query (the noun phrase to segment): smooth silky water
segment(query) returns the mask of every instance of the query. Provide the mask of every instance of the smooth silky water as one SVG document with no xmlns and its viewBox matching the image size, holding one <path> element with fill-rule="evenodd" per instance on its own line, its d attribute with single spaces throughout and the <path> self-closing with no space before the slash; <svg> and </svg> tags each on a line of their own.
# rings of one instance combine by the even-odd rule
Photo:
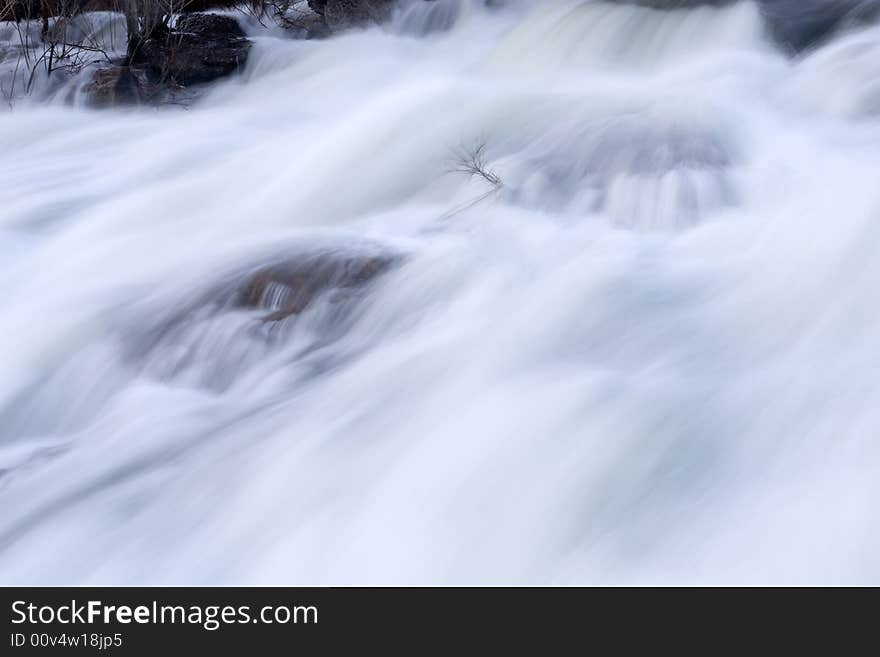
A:
<svg viewBox="0 0 880 657">
<path fill-rule="evenodd" d="M 2 583 L 295 584 L 358 583 L 880 583 L 880 303 L 880 27 L 845 34 L 814 52 L 793 59 L 770 41 L 755 4 L 670 11 L 588 2 L 517 1 L 494 7 L 464 0 L 405 6 L 390 24 L 317 41 L 295 40 L 242 19 L 255 44 L 243 74 L 214 86 L 192 105 L 96 111 L 87 107 L 83 75 L 33 83 L 30 93 L 10 97 L 0 117 L 0 577 Z M 367 284 L 320 292 L 300 313 L 276 322 L 231 298 L 243 278 L 272 262 L 319 262 L 323 258 L 375 259 L 384 269 Z M 478 149 L 485 175 L 462 173 L 460 158 Z M 103 35 L 121 34 L 120 18 L 92 15 Z M 8 56 L 0 65 L 5 90 L 17 75 Z"/>
</svg>

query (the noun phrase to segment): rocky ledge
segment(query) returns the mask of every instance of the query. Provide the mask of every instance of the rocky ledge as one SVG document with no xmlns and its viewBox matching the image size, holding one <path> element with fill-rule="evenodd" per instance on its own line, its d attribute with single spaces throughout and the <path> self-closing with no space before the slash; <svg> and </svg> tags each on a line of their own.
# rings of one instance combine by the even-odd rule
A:
<svg viewBox="0 0 880 657">
<path fill-rule="evenodd" d="M 239 71 L 244 66 L 252 45 L 237 21 L 230 16 L 196 13 L 181 16 L 172 28 L 145 41 L 127 58 L 98 69 L 87 89 L 92 105 L 99 106 L 168 102 L 191 86 L 213 81 Z"/>
<path fill-rule="evenodd" d="M 308 0 L 308 5 L 314 12 L 323 17 L 324 22 L 329 31 L 336 31 L 371 22 L 381 22 L 389 17 L 395 0 Z"/>
<path fill-rule="evenodd" d="M 754 0 L 760 8 L 770 36 L 783 48 L 793 53 L 798 53 L 822 44 L 841 29 L 877 20 L 880 15 L 880 0 Z M 662 10 L 691 9 L 701 7 L 720 7 L 732 5 L 742 0 L 604 0 L 612 3 L 637 5 Z"/>
</svg>

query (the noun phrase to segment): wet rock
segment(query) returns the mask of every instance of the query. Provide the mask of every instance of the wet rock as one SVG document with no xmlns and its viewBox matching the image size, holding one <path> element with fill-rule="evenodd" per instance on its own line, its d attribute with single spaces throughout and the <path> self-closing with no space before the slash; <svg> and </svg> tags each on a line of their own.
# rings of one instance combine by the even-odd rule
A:
<svg viewBox="0 0 880 657">
<path fill-rule="evenodd" d="M 230 16 L 207 13 L 190 13 L 182 15 L 177 21 L 173 31 L 177 33 L 198 36 L 204 39 L 245 38 L 245 33 L 236 19 Z"/>
<path fill-rule="evenodd" d="M 831 38 L 838 31 L 847 27 L 862 25 L 877 20 L 880 16 L 880 0 L 760 0 L 761 7 L 771 35 L 783 47 L 796 53 L 822 44 Z"/>
<path fill-rule="evenodd" d="M 712 7 L 721 7 L 733 4 L 739 0 L 605 0 L 619 4 L 630 4 L 664 10 L 685 9 L 701 7 L 707 6 Z"/>
<path fill-rule="evenodd" d="M 210 287 L 186 291 L 182 297 L 160 295 L 147 300 L 119 330 L 124 362 L 150 377 L 222 392 L 258 367 L 280 368 L 293 380 L 306 380 L 355 356 L 368 342 L 349 342 L 342 348 L 338 347 L 356 323 L 357 313 L 370 288 L 402 259 L 399 254 L 369 243 L 328 249 L 309 249 L 231 271 Z"/>
<path fill-rule="evenodd" d="M 324 253 L 289 260 L 261 268 L 247 277 L 240 289 L 237 304 L 242 307 L 266 310 L 268 314 L 263 318 L 267 321 L 277 321 L 301 313 L 321 295 L 332 291 L 329 300 L 333 303 L 348 299 L 354 291 L 364 287 L 391 267 L 396 258 L 386 255 L 368 255 L 337 253 Z"/>
<path fill-rule="evenodd" d="M 463 11 L 463 0 L 434 0 L 430 2 L 414 2 L 403 8 L 396 20 L 397 29 L 400 33 L 421 36 L 448 31 L 453 27 Z"/>
<path fill-rule="evenodd" d="M 377 23 L 385 20 L 389 17 L 394 4 L 392 0 L 327 0 L 323 9 L 323 13 L 326 23 L 330 29 L 336 31 L 373 22 Z"/>
<path fill-rule="evenodd" d="M 127 59 L 103 66 L 95 71 L 92 81 L 85 87 L 91 106 L 100 108 L 141 103 L 157 104 L 168 103 L 184 103 L 196 97 L 185 90 L 189 86 L 211 82 L 234 73 L 245 64 L 251 45 L 237 21 L 229 16 L 196 13 L 180 16 L 174 28 L 146 41 Z"/>
<path fill-rule="evenodd" d="M 405 14 L 409 12 L 410 24 L 403 27 L 404 32 L 423 34 L 447 28 L 452 24 L 460 12 L 460 0 L 307 0 L 308 12 L 297 8 L 292 16 L 285 17 L 284 23 L 300 32 L 300 36 L 307 38 L 323 38 L 335 32 L 358 26 L 380 23 L 391 18 L 396 7 L 400 7 Z M 425 17 L 419 17 L 421 5 L 429 9 Z M 492 0 L 483 0 L 488 7 L 493 4 Z M 426 28 L 422 29 L 421 24 L 427 24 Z"/>
<path fill-rule="evenodd" d="M 843 28 L 875 21 L 880 17 L 880 0 L 755 0 L 759 5 L 770 35 L 780 46 L 794 54 L 822 44 Z M 685 9 L 701 7 L 722 7 L 731 5 L 740 0 L 603 0 L 612 3 L 637 5 L 663 10 Z"/>
<path fill-rule="evenodd" d="M 326 23 L 323 15 L 310 8 L 303 8 L 296 6 L 291 9 L 279 17 L 281 25 L 290 32 L 297 38 L 308 39 L 320 39 L 329 37 L 331 32 Z"/>
<path fill-rule="evenodd" d="M 131 66 L 144 69 L 152 82 L 169 82 L 184 86 L 209 82 L 229 75 L 241 69 L 245 63 L 252 45 L 235 19 L 226 15 L 198 14 L 182 15 L 171 32 L 145 41 L 132 56 L 129 62 Z"/>
<path fill-rule="evenodd" d="M 92 81 L 86 88 L 90 103 L 95 107 L 104 107 L 139 104 L 142 100 L 143 93 L 141 80 L 134 74 L 129 66 L 123 65 L 111 65 L 97 70 Z"/>
<path fill-rule="evenodd" d="M 121 4 L 118 0 L 45 0 L 8 0 L 0 3 L 0 21 L 31 19 L 42 17 L 67 16 L 89 12 L 106 11 L 121 11 Z M 185 4 L 187 12 L 199 12 L 211 9 L 226 8 L 233 8 L 241 3 L 236 0 L 187 0 Z"/>
<path fill-rule="evenodd" d="M 510 164 L 503 174 L 505 185 L 502 193 L 508 201 L 530 208 L 573 216 L 604 215 L 621 227 L 651 230 L 681 230 L 694 225 L 710 214 L 735 204 L 738 196 L 731 170 L 736 159 L 735 150 L 723 137 L 720 129 L 669 121 L 647 124 L 635 120 L 611 126 L 600 123 L 579 128 L 566 128 L 527 151 L 516 165 Z"/>
<path fill-rule="evenodd" d="M 328 29 L 332 31 L 338 31 L 366 24 L 383 22 L 390 17 L 396 3 L 395 0 L 308 0 L 308 4 L 311 9 L 322 16 Z M 428 2 L 432 0 L 422 0 Z"/>
</svg>

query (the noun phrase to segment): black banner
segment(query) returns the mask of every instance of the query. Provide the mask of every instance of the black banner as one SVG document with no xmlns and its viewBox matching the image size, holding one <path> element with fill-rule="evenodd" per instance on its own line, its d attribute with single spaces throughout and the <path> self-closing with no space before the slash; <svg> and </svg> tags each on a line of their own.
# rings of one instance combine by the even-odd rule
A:
<svg viewBox="0 0 880 657">
<path fill-rule="evenodd" d="M 489 646 L 514 645 L 528 638 L 545 644 L 575 642 L 585 649 L 603 644 L 619 649 L 646 645 L 676 647 L 709 633 L 722 642 L 744 645 L 759 638 L 766 648 L 767 631 L 778 634 L 786 628 L 786 618 L 793 621 L 788 639 L 810 630 L 810 615 L 783 591 L 770 592 L 741 589 L 722 593 L 702 590 L 542 588 L 1 588 L 4 632 L 0 654 L 16 655 L 37 651 L 58 654 L 156 654 L 206 650 L 284 653 L 306 649 L 321 652 L 398 646 L 420 652 L 433 647 L 468 649 L 476 639 Z"/>
</svg>

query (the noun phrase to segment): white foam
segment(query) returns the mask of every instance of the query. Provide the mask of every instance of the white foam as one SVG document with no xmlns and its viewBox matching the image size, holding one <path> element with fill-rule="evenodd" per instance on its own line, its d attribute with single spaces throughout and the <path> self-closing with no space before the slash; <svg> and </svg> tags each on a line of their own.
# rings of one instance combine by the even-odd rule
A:
<svg viewBox="0 0 880 657">
<path fill-rule="evenodd" d="M 754 6 L 667 14 L 625 7 L 520 2 L 495 10 L 470 2 L 453 26 L 418 37 L 394 24 L 313 42 L 258 36 L 247 70 L 188 110 L 86 111 L 49 93 L 0 116 L 0 245 L 5 260 L 0 279 L 0 417 L 17 419 L 0 426 L 0 581 L 6 583 L 268 583 L 875 582 L 880 576 L 880 526 L 871 510 L 880 491 L 878 306 L 880 205 L 880 124 L 846 93 L 837 112 L 814 111 L 849 82 L 821 73 L 840 45 L 793 65 L 759 38 Z M 199 348 L 198 376 L 170 376 L 167 369 L 139 365 L 136 336 L 157 329 L 165 313 L 181 312 L 235 268 L 310 243 L 355 250 L 364 240 L 406 255 L 401 265 L 364 290 L 335 340 L 305 370 L 297 347 L 261 350 L 235 341 L 242 313 L 217 314 L 182 340 Z M 450 172 L 453 150 L 481 141 L 501 184 Z M 333 316 L 306 313 L 294 340 L 327 325 Z M 205 386 L 215 354 L 232 382 Z M 608 195 L 606 204 L 591 203 L 581 182 Z M 700 208 L 684 221 L 683 186 Z"/>
</svg>

